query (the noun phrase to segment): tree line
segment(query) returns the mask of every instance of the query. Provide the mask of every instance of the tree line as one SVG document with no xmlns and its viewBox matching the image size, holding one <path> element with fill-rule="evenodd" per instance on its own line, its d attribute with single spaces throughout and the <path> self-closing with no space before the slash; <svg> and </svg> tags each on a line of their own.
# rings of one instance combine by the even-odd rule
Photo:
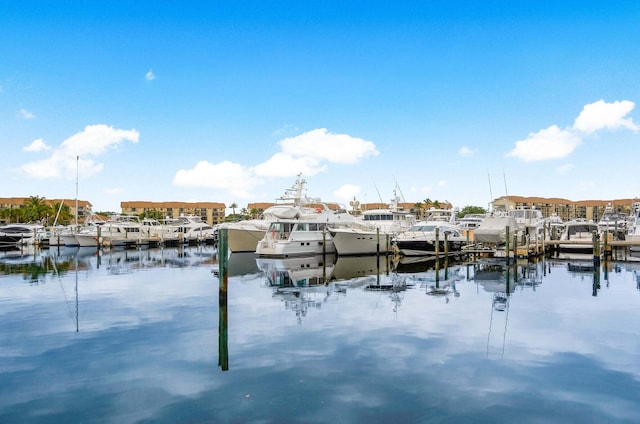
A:
<svg viewBox="0 0 640 424">
<path fill-rule="evenodd" d="M 75 222 L 75 217 L 72 213 L 70 207 L 61 201 L 55 202 L 49 202 L 43 197 L 35 196 L 31 196 L 25 200 L 24 203 L 17 208 L 6 208 L 0 209 L 0 220 L 9 223 L 22 223 L 37 222 L 46 226 L 55 224 L 64 225 L 68 225 Z"/>
</svg>

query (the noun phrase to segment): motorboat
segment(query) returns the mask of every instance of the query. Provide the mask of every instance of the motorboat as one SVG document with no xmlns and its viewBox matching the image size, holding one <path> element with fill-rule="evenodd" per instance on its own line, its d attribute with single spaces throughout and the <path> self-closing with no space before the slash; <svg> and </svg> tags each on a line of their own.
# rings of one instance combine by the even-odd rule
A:
<svg viewBox="0 0 640 424">
<path fill-rule="evenodd" d="M 541 240 L 543 233 L 545 221 L 541 210 L 533 208 L 523 207 L 511 208 L 507 213 L 508 216 L 514 217 L 519 228 L 519 235 L 524 236 L 525 240 L 522 242 Z"/>
<path fill-rule="evenodd" d="M 149 231 L 144 229 L 138 217 L 134 215 L 117 215 L 112 217 L 107 221 L 100 225 L 85 227 L 74 235 L 80 247 L 97 247 L 102 245 L 112 247 L 135 245 L 148 245 L 150 240 L 150 235 Z"/>
<path fill-rule="evenodd" d="M 216 228 L 202 221 L 201 217 L 192 215 L 183 215 L 174 219 L 166 219 L 164 225 L 155 225 L 149 228 L 153 228 L 154 240 L 157 239 L 166 244 L 187 244 L 212 243 L 216 235 Z"/>
<path fill-rule="evenodd" d="M 475 229 L 479 227 L 485 219 L 487 215 L 486 213 L 470 213 L 472 214 L 467 214 L 462 217 L 457 219 L 457 223 L 464 236 L 468 238 L 470 242 L 475 242 Z"/>
<path fill-rule="evenodd" d="M 547 217 L 543 219 L 543 224 L 546 228 L 547 232 L 547 238 L 557 240 L 564 231 L 565 225 L 564 221 L 555 213 L 553 213 Z"/>
<path fill-rule="evenodd" d="M 367 255 L 380 253 L 385 254 L 391 251 L 392 241 L 395 236 L 407 230 L 417 222 L 414 215 L 398 208 L 398 204 L 401 199 L 395 193 L 389 208 L 383 209 L 373 209 L 363 211 L 361 216 L 362 222 L 351 226 L 345 226 L 327 227 L 330 233 L 338 255 Z"/>
<path fill-rule="evenodd" d="M 566 222 L 564 230 L 560 237 L 560 242 L 558 245 L 558 250 L 562 252 L 585 253 L 591 252 L 593 249 L 593 234 L 598 232 L 599 226 L 592 221 L 580 218 Z"/>
<path fill-rule="evenodd" d="M 625 240 L 629 241 L 631 244 L 629 248 L 631 251 L 636 252 L 640 251 L 640 202 L 635 202 L 632 206 L 630 215 L 629 219 L 630 223 L 628 227 L 627 232 L 625 236 Z"/>
<path fill-rule="evenodd" d="M 483 221 L 474 231 L 474 242 L 477 243 L 495 245 L 503 245 L 507 242 L 507 237 L 511 237 L 513 234 L 517 234 L 519 227 L 515 217 L 504 214 L 490 214 Z"/>
<path fill-rule="evenodd" d="M 228 250 L 235 253 L 248 252 L 256 252 L 258 243 L 263 239 L 271 223 L 280 219 L 299 219 L 317 214 L 317 209 L 321 203 L 320 199 L 307 197 L 305 186 L 307 181 L 298 174 L 294 183 L 291 187 L 285 190 L 285 194 L 277 199 L 275 204 L 264 210 L 260 217 L 256 219 L 244 220 L 233 222 L 226 222 L 218 225 L 218 231 L 223 229 L 227 231 L 227 238 Z"/>
<path fill-rule="evenodd" d="M 0 248 L 38 244 L 49 237 L 45 227 L 43 225 L 35 223 L 13 223 L 0 226 Z"/>
<path fill-rule="evenodd" d="M 597 223 L 598 230 L 601 235 L 607 233 L 612 234 L 614 239 L 619 240 L 624 240 L 627 229 L 627 223 L 628 215 L 627 215 L 619 210 L 615 210 L 612 204 L 608 203 L 606 206 L 600 219 Z"/>
<path fill-rule="evenodd" d="M 305 256 L 336 253 L 336 249 L 328 228 L 348 227 L 357 223 L 358 219 L 342 209 L 333 211 L 324 204 L 322 208 L 317 208 L 314 213 L 305 215 L 295 219 L 282 219 L 271 222 L 267 231 L 256 247 L 256 253 L 260 256 L 278 257 Z"/>
<path fill-rule="evenodd" d="M 466 238 L 458 226 L 452 223 L 445 221 L 420 221 L 402 233 L 398 234 L 394 241 L 400 254 L 406 256 L 418 256 L 432 254 L 438 249 L 440 253 L 447 251 L 460 251 L 466 243 Z"/>
</svg>

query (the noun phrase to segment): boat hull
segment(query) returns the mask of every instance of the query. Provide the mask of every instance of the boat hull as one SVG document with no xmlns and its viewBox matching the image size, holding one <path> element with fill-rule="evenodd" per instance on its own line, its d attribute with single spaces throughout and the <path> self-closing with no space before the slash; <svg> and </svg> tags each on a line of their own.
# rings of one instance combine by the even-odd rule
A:
<svg viewBox="0 0 640 424">
<path fill-rule="evenodd" d="M 298 236 L 293 236 L 288 239 L 282 240 L 267 235 L 257 244 L 256 253 L 262 257 L 266 257 L 283 258 L 297 256 L 310 256 L 328 254 L 336 254 L 335 246 L 329 234 L 320 232 L 305 232 Z"/>
<path fill-rule="evenodd" d="M 254 253 L 260 240 L 264 238 L 266 231 L 265 229 L 252 229 L 228 228 L 228 247 L 231 252 L 238 253 L 245 253 L 249 252 Z"/>
<path fill-rule="evenodd" d="M 436 243 L 432 240 L 398 240 L 396 243 L 400 253 L 405 256 L 418 256 L 435 254 L 436 248 Z M 466 242 L 462 240 L 448 240 L 446 247 L 444 241 L 440 240 L 438 245 L 440 255 L 446 251 L 453 252 L 461 251 Z"/>
<path fill-rule="evenodd" d="M 330 234 L 338 256 L 355 255 L 372 255 L 380 253 L 386 254 L 391 251 L 391 234 L 384 234 L 371 231 L 362 231 L 346 228 L 344 229 L 331 229 Z"/>
</svg>

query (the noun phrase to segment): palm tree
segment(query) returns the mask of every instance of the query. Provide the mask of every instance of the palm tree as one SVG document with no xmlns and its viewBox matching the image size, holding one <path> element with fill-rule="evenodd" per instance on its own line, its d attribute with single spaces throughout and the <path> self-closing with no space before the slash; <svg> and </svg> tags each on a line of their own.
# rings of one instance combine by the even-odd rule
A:
<svg viewBox="0 0 640 424">
<path fill-rule="evenodd" d="M 233 215 L 235 216 L 236 212 L 235 210 L 238 206 L 237 203 L 233 202 L 230 206 L 230 208 L 232 208 Z"/>
<path fill-rule="evenodd" d="M 257 218 L 259 214 L 259 210 L 256 208 L 251 208 L 249 212 L 251 217 L 251 218 L 255 219 Z"/>
<path fill-rule="evenodd" d="M 64 225 L 68 225 L 72 221 L 74 217 L 71 211 L 70 207 L 62 202 L 54 202 L 51 207 L 51 212 L 54 212 L 53 218 L 57 213 L 58 217 L 57 223 Z M 59 210 L 59 215 L 58 213 Z"/>
<path fill-rule="evenodd" d="M 422 214 L 423 206 L 424 206 L 422 202 L 417 202 L 414 204 L 414 208 L 418 211 L 418 215 L 421 219 L 422 216 Z"/>
<path fill-rule="evenodd" d="M 45 203 L 45 198 L 37 196 L 30 196 L 28 200 L 27 198 L 24 203 L 24 216 L 25 220 L 30 221 L 38 221 L 47 216 L 52 214 L 52 210 L 50 206 Z"/>
<path fill-rule="evenodd" d="M 437 209 L 439 209 L 441 206 L 440 202 L 438 200 L 434 200 L 433 202 L 433 206 Z"/>
</svg>

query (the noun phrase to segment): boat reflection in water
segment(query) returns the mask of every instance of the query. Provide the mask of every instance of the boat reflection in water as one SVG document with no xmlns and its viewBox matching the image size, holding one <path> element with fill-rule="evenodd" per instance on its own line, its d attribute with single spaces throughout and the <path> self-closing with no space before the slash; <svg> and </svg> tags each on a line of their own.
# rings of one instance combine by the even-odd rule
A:
<svg viewBox="0 0 640 424">
<path fill-rule="evenodd" d="M 336 259 L 336 255 L 316 255 L 314 256 L 278 259 L 259 257 L 255 259 L 258 269 L 264 273 L 267 286 L 274 289 L 273 296 L 281 299 L 286 309 L 295 312 L 299 324 L 307 315 L 309 310 L 321 308 L 322 304 L 333 297 L 343 295 L 346 291 L 346 286 L 335 281 L 331 281 Z"/>
<path fill-rule="evenodd" d="M 389 258 L 384 256 L 369 255 L 367 256 L 338 256 L 333 273 L 334 278 L 338 280 L 347 280 L 360 279 L 364 278 L 370 280 L 370 277 L 387 274 L 390 272 L 391 266 L 389 262 Z"/>
<path fill-rule="evenodd" d="M 227 265 L 228 277 L 239 277 L 250 278 L 262 272 L 258 267 L 256 261 L 256 256 L 254 252 L 236 252 L 229 254 Z M 214 263 L 212 272 L 216 278 L 219 277 L 219 263 Z"/>
<path fill-rule="evenodd" d="M 99 249 L 92 247 L 79 247 L 61 246 L 55 248 L 43 249 L 32 247 L 18 250 L 4 251 L 0 253 L 0 274 L 24 274 L 29 277 L 35 282 L 47 274 L 61 275 L 77 267 L 79 270 L 98 269 L 103 268 L 112 274 L 119 274 L 128 273 L 143 269 L 161 267 L 187 267 L 209 265 L 216 262 L 216 249 L 210 246 L 184 247 L 185 248 Z"/>
<path fill-rule="evenodd" d="M 440 267 L 424 271 L 411 274 L 408 278 L 409 281 L 418 285 L 428 295 L 434 297 L 443 297 L 447 303 L 451 300 L 449 296 L 459 297 L 460 293 L 456 288 L 456 282 L 463 279 L 462 272 L 463 268 L 460 264 L 441 268 Z"/>
<path fill-rule="evenodd" d="M 511 266 L 507 266 L 504 260 L 483 260 L 474 265 L 473 279 L 478 286 L 481 286 L 484 291 L 492 294 L 493 302 L 493 309 L 497 311 L 504 311 L 508 309 L 508 304 L 509 296 L 515 291 L 515 286 L 511 274 L 513 271 Z"/>
</svg>

